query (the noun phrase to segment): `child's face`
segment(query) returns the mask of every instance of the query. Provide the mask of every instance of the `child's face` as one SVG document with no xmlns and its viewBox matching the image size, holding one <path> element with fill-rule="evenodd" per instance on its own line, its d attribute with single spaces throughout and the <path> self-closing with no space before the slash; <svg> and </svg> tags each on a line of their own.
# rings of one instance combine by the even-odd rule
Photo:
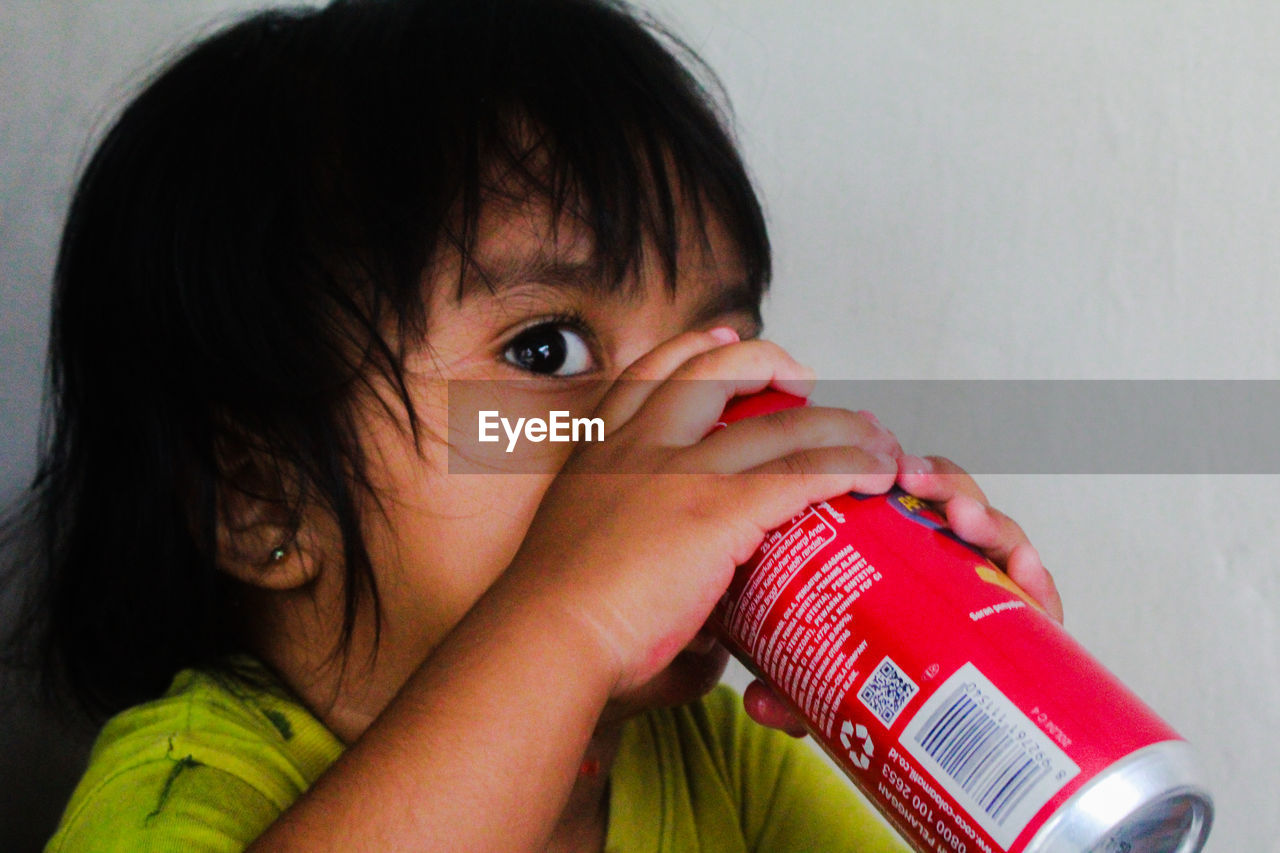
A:
<svg viewBox="0 0 1280 853">
<path fill-rule="evenodd" d="M 493 280 L 493 290 L 481 285 L 457 301 L 457 268 L 438 270 L 429 290 L 427 341 L 406 359 L 409 390 L 424 428 L 420 445 L 414 444 L 401 406 L 364 405 L 364 441 L 380 509 L 366 510 L 366 532 L 386 618 L 366 701 L 383 704 L 510 563 L 527 530 L 553 474 L 448 474 L 448 420 L 448 380 L 533 380 L 498 386 L 507 397 L 498 403 L 517 409 L 590 411 L 613 379 L 634 360 L 679 333 L 722 325 L 734 328 L 743 339 L 757 334 L 757 309 L 733 247 L 713 219 L 707 222 L 707 240 L 693 232 L 682 237 L 678 280 L 673 294 L 655 264 L 644 264 L 637 273 L 639 287 L 606 294 L 576 277 L 590 268 L 590 242 L 582 230 L 564 223 L 553 236 L 546 212 L 529 205 L 521 209 L 492 209 L 482 219 L 474 260 Z M 688 651 L 635 699 L 635 707 L 689 701 L 714 685 L 724 668 L 725 653 L 704 643 L 699 651 Z M 539 445 L 562 463 L 571 445 Z"/>
</svg>

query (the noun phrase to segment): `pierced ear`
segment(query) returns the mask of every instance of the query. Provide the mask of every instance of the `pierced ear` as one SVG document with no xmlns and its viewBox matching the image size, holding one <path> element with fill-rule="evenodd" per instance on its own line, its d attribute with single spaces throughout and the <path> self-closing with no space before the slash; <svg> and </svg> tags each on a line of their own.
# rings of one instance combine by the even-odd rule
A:
<svg viewBox="0 0 1280 853">
<path fill-rule="evenodd" d="M 269 530 L 255 531 L 241 531 L 233 537 L 228 530 L 224 537 L 224 528 L 220 527 L 218 540 L 219 550 L 218 568 L 249 586 L 280 591 L 299 588 L 311 583 L 318 575 L 321 561 L 317 552 L 303 544 L 304 538 L 301 533 L 288 540 L 283 538 L 284 529 L 271 525 Z"/>
<path fill-rule="evenodd" d="M 275 463 L 262 464 L 259 454 L 247 452 L 222 470 L 227 472 L 217 494 L 217 565 L 222 571 L 251 586 L 274 590 L 294 589 L 312 582 L 320 572 L 322 549 L 314 519 L 317 512 L 299 508 L 298 489 L 288 484 Z"/>
</svg>

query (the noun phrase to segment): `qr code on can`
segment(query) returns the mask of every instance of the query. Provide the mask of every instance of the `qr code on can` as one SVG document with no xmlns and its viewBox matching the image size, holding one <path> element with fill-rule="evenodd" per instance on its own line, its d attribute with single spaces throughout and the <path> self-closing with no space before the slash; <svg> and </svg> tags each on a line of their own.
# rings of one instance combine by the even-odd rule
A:
<svg viewBox="0 0 1280 853">
<path fill-rule="evenodd" d="M 900 713 L 919 690 L 918 686 L 886 655 L 867 679 L 858 693 L 858 699 L 887 727 L 891 726 Z"/>
</svg>

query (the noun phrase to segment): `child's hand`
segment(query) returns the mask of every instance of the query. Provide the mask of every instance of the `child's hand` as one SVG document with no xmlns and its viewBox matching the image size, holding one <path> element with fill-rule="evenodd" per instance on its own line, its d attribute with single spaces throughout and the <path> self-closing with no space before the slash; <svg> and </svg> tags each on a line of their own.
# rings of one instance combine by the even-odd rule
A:
<svg viewBox="0 0 1280 853">
<path fill-rule="evenodd" d="M 708 435 L 729 399 L 771 386 L 804 396 L 811 390 L 812 374 L 775 345 L 763 341 L 723 344 L 732 337 L 720 331 L 679 336 L 635 362 L 612 388 L 595 413 L 605 421 L 605 441 L 581 445 L 548 490 L 505 581 L 518 582 L 559 617 L 563 629 L 580 631 L 600 653 L 594 662 L 608 671 L 615 700 L 653 680 L 695 636 L 741 563 L 746 561 L 766 533 L 813 502 L 850 490 L 879 494 L 891 486 L 897 473 L 898 442 L 871 419 L 847 411 L 814 407 L 788 410 L 742 422 Z"/>
<path fill-rule="evenodd" d="M 1063 605 L 1051 575 L 1041 562 L 1037 552 L 1020 526 L 1005 514 L 990 506 L 986 496 L 971 476 L 950 460 L 936 456 L 926 457 L 904 456 L 899 459 L 898 485 L 913 495 L 933 502 L 943 509 L 949 525 L 960 538 L 979 549 L 1035 600 L 1058 622 L 1063 622 Z"/>
<path fill-rule="evenodd" d="M 1037 552 L 1020 526 L 1006 515 L 990 505 L 984 493 L 970 475 L 953 462 L 942 457 L 901 456 L 898 461 L 897 484 L 911 494 L 930 501 L 942 508 L 949 525 L 959 537 L 979 549 L 1035 600 L 1058 622 L 1063 622 L 1063 605 L 1051 575 L 1041 562 Z M 803 724 L 767 686 L 757 680 L 743 693 L 747 713 L 759 723 L 799 736 L 806 734 Z"/>
</svg>

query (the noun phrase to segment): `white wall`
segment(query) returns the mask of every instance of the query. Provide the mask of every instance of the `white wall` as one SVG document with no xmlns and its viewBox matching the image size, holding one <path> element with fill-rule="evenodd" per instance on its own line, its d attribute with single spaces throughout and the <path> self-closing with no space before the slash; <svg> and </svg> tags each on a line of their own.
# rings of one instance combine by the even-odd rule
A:
<svg viewBox="0 0 1280 853">
<path fill-rule="evenodd" d="M 1280 355 L 1274 332 L 1280 314 L 1280 72 L 1280 7 L 1265 3 L 1180 0 L 1009 0 L 847 0 L 668 2 L 661 7 L 719 72 L 734 100 L 744 146 L 767 201 L 779 262 L 767 331 L 830 378 L 1276 378 Z M 1280 625 L 1280 530 L 1275 521 L 1280 478 L 1265 476 L 1005 476 L 981 478 L 994 502 L 1023 523 L 1061 584 L 1071 631 L 1199 747 L 1217 800 L 1218 822 L 1207 850 L 1280 851 Z"/>
<path fill-rule="evenodd" d="M 733 97 L 744 148 L 766 199 L 779 263 L 767 316 L 770 334 L 831 378 L 1265 378 L 1280 375 L 1280 348 L 1272 338 L 1280 297 L 1272 285 L 1280 256 L 1280 6 L 1243 0 L 1020 0 L 787 0 L 654 0 L 650 5 L 712 63 Z M 994 501 L 1023 523 L 1060 581 L 1072 631 L 1200 748 L 1220 814 L 1209 851 L 1279 850 L 1280 816 L 1272 795 L 1280 788 L 1279 532 L 1280 478 L 1269 476 L 1008 476 L 982 478 Z M 0 245 L 4 312 L 0 348 L 0 493 L 11 494 L 31 469 L 50 262 L 66 194 L 88 137 L 119 102 L 140 65 L 221 9 L 250 4 L 211 0 L 161 4 L 135 0 L 9 0 L 0 51 Z M 0 761 L 21 754 L 11 735 Z"/>
</svg>

